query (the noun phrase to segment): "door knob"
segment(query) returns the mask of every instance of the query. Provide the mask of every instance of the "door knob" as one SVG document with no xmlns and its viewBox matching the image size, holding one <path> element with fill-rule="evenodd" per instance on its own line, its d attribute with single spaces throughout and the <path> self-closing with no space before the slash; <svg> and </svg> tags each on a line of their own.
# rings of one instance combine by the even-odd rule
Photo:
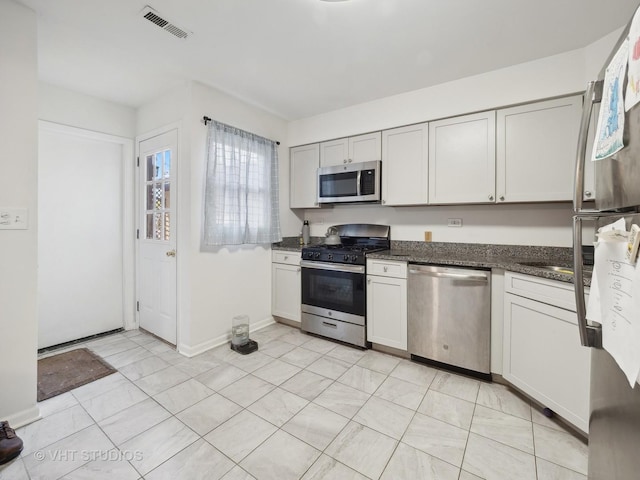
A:
<svg viewBox="0 0 640 480">
<path fill-rule="evenodd" d="M 166 254 L 167 257 L 176 257 L 176 251 L 175 249 L 173 250 L 167 251 Z"/>
</svg>

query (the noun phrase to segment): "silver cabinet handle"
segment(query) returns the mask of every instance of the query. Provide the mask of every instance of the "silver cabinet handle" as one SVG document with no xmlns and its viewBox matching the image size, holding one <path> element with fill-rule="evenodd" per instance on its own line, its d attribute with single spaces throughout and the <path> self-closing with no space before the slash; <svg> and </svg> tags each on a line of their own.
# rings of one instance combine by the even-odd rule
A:
<svg viewBox="0 0 640 480">
<path fill-rule="evenodd" d="M 382 204 L 386 204 L 386 200 L 382 200 Z"/>
<path fill-rule="evenodd" d="M 388 272 L 388 268 L 389 267 L 385 266 L 384 265 L 383 270 L 386 274 Z"/>
<path fill-rule="evenodd" d="M 325 326 L 333 328 L 337 328 L 337 324 L 335 324 L 329 323 L 325 321 L 324 321 L 321 323 Z"/>
<path fill-rule="evenodd" d="M 504 201 L 505 199 L 505 198 L 502 194 L 499 198 L 500 201 Z"/>
<path fill-rule="evenodd" d="M 307 268 L 325 270 L 345 272 L 352 273 L 365 273 L 365 265 L 351 265 L 310 261 L 304 260 L 300 262 L 300 267 Z"/>
<path fill-rule="evenodd" d="M 592 193 L 593 192 L 587 191 L 585 191 L 585 196 L 587 197 L 591 197 Z"/>
<path fill-rule="evenodd" d="M 589 82 L 587 86 L 581 119 L 576 156 L 574 194 L 573 202 L 574 212 L 579 213 L 583 212 L 583 197 L 585 168 L 588 134 L 593 105 L 601 102 L 603 87 L 603 80 Z"/>
<path fill-rule="evenodd" d="M 176 257 L 176 251 L 175 249 L 173 250 L 167 251 L 166 254 L 167 257 Z"/>
<path fill-rule="evenodd" d="M 480 281 L 487 282 L 488 280 L 485 275 L 472 275 L 451 273 L 439 272 L 420 270 L 421 269 L 410 268 L 409 271 L 410 274 L 415 274 L 422 275 L 439 278 L 455 279 L 460 280 Z"/>
<path fill-rule="evenodd" d="M 347 163 L 347 159 L 344 159 L 343 162 L 344 163 L 346 164 Z"/>
<path fill-rule="evenodd" d="M 494 197 L 491 193 L 488 197 L 489 200 L 492 201 L 494 200 Z"/>
<path fill-rule="evenodd" d="M 367 284 L 371 284 L 371 279 L 369 279 L 371 278 L 367 279 Z"/>
<path fill-rule="evenodd" d="M 348 163 L 352 163 L 352 159 L 348 159 Z"/>
<path fill-rule="evenodd" d="M 285 261 L 288 260 L 288 256 L 284 256 L 284 259 Z"/>
</svg>

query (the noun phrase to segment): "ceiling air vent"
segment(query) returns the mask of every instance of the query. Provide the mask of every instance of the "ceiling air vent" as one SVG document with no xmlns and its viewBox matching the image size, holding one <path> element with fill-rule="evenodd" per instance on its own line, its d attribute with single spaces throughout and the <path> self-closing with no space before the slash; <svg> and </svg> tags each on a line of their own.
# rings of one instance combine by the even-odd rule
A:
<svg viewBox="0 0 640 480">
<path fill-rule="evenodd" d="M 164 18 L 156 11 L 150 7 L 146 6 L 141 13 L 144 18 L 154 24 L 171 34 L 181 39 L 185 39 L 191 35 L 192 33 L 179 27 Z"/>
</svg>

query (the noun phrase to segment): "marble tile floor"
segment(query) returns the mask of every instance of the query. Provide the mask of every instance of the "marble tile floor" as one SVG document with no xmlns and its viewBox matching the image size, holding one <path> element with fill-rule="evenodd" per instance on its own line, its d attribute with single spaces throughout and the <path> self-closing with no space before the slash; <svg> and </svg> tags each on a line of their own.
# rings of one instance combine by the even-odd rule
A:
<svg viewBox="0 0 640 480">
<path fill-rule="evenodd" d="M 119 369 L 117 373 L 40 403 L 42 419 L 17 430 L 26 446 L 20 457 L 0 468 L 0 480 L 45 479 L 169 479 L 280 480 L 295 479 L 574 480 L 586 480 L 587 446 L 504 386 L 480 381 L 373 351 L 362 351 L 310 336 L 282 324 L 273 324 L 251 335 L 260 343 L 260 351 L 244 357 L 223 346 L 189 359 L 176 353 L 165 344 L 139 330 L 120 333 L 83 343 Z"/>
</svg>

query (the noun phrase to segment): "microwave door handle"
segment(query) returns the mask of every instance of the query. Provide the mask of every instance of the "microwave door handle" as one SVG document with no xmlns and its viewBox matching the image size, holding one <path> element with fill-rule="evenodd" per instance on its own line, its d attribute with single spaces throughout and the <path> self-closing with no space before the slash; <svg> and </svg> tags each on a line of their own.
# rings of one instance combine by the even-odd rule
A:
<svg viewBox="0 0 640 480">
<path fill-rule="evenodd" d="M 361 181 L 362 169 L 358 169 L 357 174 L 357 188 L 356 195 L 359 196 L 361 195 Z"/>
<path fill-rule="evenodd" d="M 583 205 L 585 166 L 587 159 L 587 146 L 589 129 L 594 103 L 601 103 L 603 88 L 603 80 L 593 81 L 588 83 L 584 98 L 585 102 L 582 113 L 577 146 L 575 170 L 574 196 L 573 203 L 575 213 L 589 213 L 583 209 Z"/>
</svg>

